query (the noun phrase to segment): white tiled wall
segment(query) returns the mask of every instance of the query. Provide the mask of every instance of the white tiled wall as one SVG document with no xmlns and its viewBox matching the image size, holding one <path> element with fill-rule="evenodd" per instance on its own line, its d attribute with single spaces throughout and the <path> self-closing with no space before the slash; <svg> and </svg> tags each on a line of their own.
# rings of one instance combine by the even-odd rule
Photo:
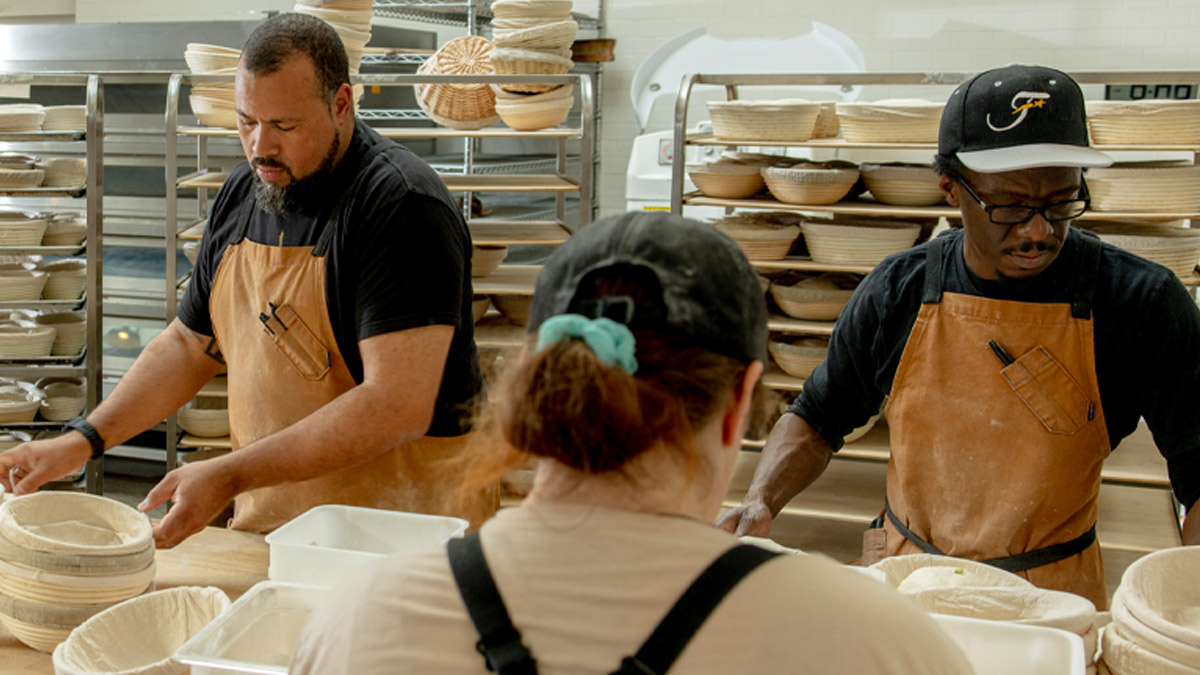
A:
<svg viewBox="0 0 1200 675">
<path fill-rule="evenodd" d="M 617 38 L 616 61 L 605 66 L 600 186 L 601 216 L 624 210 L 624 175 L 633 138 L 641 131 L 630 104 L 629 84 L 641 61 L 667 39 L 696 27 L 704 27 L 710 35 L 724 39 L 755 37 L 785 38 L 808 33 L 814 19 L 847 34 L 862 50 L 869 71 L 973 71 L 1013 62 L 1039 63 L 1069 70 L 1160 69 L 1200 69 L 1200 0 L 886 0 L 604 0 L 607 16 L 606 36 Z M 293 0 L 74 0 L 77 22 L 243 19 L 263 9 L 288 9 Z M 0 21 L 19 12 L 28 15 L 39 4 L 26 0 L 0 1 Z M 669 128 L 670 105 L 659 105 L 649 129 Z M 42 11 L 64 12 L 66 0 L 48 0 L 40 4 Z M 861 98 L 877 98 L 897 92 L 867 90 Z M 590 8 L 595 0 L 579 0 Z"/>
<path fill-rule="evenodd" d="M 604 111 L 599 194 L 602 216 L 624 211 L 624 176 L 633 137 L 641 133 L 630 102 L 629 84 L 639 64 L 662 42 L 691 28 L 704 27 L 708 34 L 724 39 L 755 37 L 786 38 L 807 33 L 815 19 L 846 34 L 862 49 L 868 71 L 976 71 L 1013 62 L 1038 63 L 1068 70 L 1169 69 L 1200 69 L 1200 0 L 858 0 L 835 2 L 827 0 L 607 0 L 607 36 L 617 39 L 616 60 L 604 69 Z M 654 130 L 670 127 L 670 105 L 659 104 L 648 128 Z M 864 100 L 902 92 L 866 90 Z"/>
</svg>

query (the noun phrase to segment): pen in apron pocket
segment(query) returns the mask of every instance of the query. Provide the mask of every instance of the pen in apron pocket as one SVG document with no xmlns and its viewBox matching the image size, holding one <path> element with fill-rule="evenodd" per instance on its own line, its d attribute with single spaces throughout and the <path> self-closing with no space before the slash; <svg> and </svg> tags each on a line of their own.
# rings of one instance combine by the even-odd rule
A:
<svg viewBox="0 0 1200 675">
<path fill-rule="evenodd" d="M 988 345 L 1002 363 L 1006 367 L 1014 363 L 1014 359 L 1010 355 L 1003 347 L 994 340 L 989 340 Z"/>
</svg>

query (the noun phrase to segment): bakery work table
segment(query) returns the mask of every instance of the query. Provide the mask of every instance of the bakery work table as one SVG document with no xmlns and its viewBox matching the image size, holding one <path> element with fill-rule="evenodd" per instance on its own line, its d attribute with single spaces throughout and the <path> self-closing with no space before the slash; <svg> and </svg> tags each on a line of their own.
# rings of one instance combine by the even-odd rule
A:
<svg viewBox="0 0 1200 675">
<path fill-rule="evenodd" d="M 256 583 L 267 579 L 269 549 L 262 535 L 224 529 L 210 526 L 173 549 L 156 551 L 155 558 L 157 566 L 155 583 L 158 590 L 180 586 L 214 586 L 220 588 L 235 600 Z M 54 672 L 50 654 L 35 651 L 20 642 L 0 626 L 0 670 L 7 675 L 46 675 Z"/>
</svg>

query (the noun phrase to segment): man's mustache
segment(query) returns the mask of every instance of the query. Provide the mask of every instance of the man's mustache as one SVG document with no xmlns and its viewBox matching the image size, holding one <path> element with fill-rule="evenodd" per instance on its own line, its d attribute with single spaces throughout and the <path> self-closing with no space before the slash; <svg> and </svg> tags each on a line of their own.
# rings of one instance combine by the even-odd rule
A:
<svg viewBox="0 0 1200 675">
<path fill-rule="evenodd" d="M 1028 254 L 1044 252 L 1052 252 L 1059 247 L 1043 242 L 1025 242 L 1019 246 L 1009 249 L 1008 253 L 1018 253 Z"/>
<path fill-rule="evenodd" d="M 256 157 L 251 160 L 251 167 L 254 168 L 263 167 L 290 170 L 288 166 L 276 159 L 267 157 Z"/>
</svg>

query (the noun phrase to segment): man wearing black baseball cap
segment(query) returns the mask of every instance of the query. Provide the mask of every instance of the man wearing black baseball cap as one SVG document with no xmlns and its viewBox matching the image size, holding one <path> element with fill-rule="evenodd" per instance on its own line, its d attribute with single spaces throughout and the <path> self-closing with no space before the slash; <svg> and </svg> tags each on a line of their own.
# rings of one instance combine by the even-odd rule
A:
<svg viewBox="0 0 1200 675">
<path fill-rule="evenodd" d="M 864 280 L 836 324 L 827 359 L 806 382 L 801 395 L 772 431 L 745 501 L 720 521 L 724 528 L 761 536 L 788 500 L 818 477 L 846 434 L 876 413 L 886 396 L 891 443 L 885 512 L 864 539 L 864 558 L 924 552 L 981 560 L 1024 576 L 1037 585 L 1081 594 L 1103 609 L 1107 604 L 1103 563 L 1095 533 L 1101 464 L 1144 416 L 1167 463 L 1175 496 L 1194 509 L 1200 499 L 1200 417 L 1193 413 L 1200 391 L 1200 313 L 1188 292 L 1171 271 L 1106 244 L 1070 226 L 1090 205 L 1083 169 L 1111 164 L 1109 157 L 1089 147 L 1084 100 L 1078 85 L 1066 74 L 1049 68 L 1015 65 L 978 74 L 951 93 L 942 116 L 935 166 L 948 202 L 960 209 L 962 225 L 926 244 L 888 258 Z M 1200 544 L 1200 516 L 1186 520 L 1183 543 Z"/>
</svg>

